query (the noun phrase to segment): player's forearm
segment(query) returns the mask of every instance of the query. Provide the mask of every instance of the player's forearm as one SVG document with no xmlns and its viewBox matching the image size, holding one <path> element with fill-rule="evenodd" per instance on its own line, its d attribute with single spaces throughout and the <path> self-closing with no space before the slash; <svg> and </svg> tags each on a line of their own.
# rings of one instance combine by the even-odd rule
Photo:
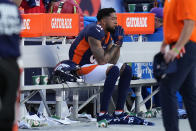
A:
<svg viewBox="0 0 196 131">
<path fill-rule="evenodd" d="M 107 61 L 107 63 L 115 62 L 115 59 L 118 59 L 117 57 L 115 58 L 115 56 L 117 55 L 120 49 L 120 47 L 117 46 L 114 46 L 114 45 L 109 50 L 106 51 L 104 56 L 106 61 Z M 115 59 L 114 58 L 115 58 Z"/>
<path fill-rule="evenodd" d="M 89 37 L 88 39 L 90 46 L 90 50 L 91 48 L 92 53 L 94 56 L 98 64 L 101 65 L 109 63 L 114 57 L 120 48 L 120 46 L 116 46 L 116 45 L 109 44 L 107 50 L 104 51 L 104 50 L 101 44 L 101 41 L 96 39 L 92 37 Z"/>
<path fill-rule="evenodd" d="M 116 64 L 119 59 L 120 55 L 120 47 L 113 57 L 109 63 L 114 64 Z"/>
<path fill-rule="evenodd" d="M 104 50 L 102 48 L 98 48 L 93 51 L 94 54 L 92 55 L 94 55 L 96 60 L 99 65 L 102 65 L 107 63 L 107 60 L 104 55 Z"/>
<path fill-rule="evenodd" d="M 184 20 L 184 26 L 181 33 L 179 38 L 175 46 L 175 48 L 177 48 L 179 50 L 186 45 L 186 44 L 189 40 L 191 36 L 193 30 L 195 26 L 195 21 L 191 20 Z"/>
</svg>

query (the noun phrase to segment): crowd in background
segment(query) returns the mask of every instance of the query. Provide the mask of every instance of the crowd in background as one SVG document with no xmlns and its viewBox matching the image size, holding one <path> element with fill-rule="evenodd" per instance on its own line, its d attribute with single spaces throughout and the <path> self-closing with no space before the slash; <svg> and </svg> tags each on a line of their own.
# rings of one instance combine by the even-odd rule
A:
<svg viewBox="0 0 196 131">
<path fill-rule="evenodd" d="M 50 8 L 52 7 L 54 3 L 67 2 L 70 4 L 72 4 L 74 6 L 79 6 L 81 9 L 84 15 L 91 16 L 95 16 L 99 9 L 102 8 L 113 7 L 116 11 L 118 13 L 129 12 L 129 9 L 128 4 L 136 4 L 136 8 L 135 12 L 141 12 L 142 10 L 142 5 L 145 4 L 149 4 L 149 6 L 150 6 L 148 10 L 149 12 L 150 8 L 156 7 L 163 7 L 164 0 L 95 0 L 97 1 L 89 0 L 18 0 L 20 1 L 16 1 L 21 10 L 23 10 L 22 13 L 45 13 L 50 12 Z"/>
</svg>

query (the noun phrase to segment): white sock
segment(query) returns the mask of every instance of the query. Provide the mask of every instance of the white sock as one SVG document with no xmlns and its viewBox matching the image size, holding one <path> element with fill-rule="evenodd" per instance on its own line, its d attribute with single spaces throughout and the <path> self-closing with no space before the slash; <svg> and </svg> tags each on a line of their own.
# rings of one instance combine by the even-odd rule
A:
<svg viewBox="0 0 196 131">
<path fill-rule="evenodd" d="M 106 113 L 104 112 L 100 112 L 99 115 L 100 116 L 104 115 Z"/>
<path fill-rule="evenodd" d="M 119 115 L 124 111 L 122 110 L 116 110 L 115 113 L 115 115 Z"/>
</svg>

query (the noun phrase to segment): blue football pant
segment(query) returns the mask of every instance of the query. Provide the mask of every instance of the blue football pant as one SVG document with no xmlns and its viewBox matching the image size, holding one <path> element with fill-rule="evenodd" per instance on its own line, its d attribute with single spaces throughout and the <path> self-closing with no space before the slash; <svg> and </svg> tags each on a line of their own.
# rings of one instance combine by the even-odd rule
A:
<svg viewBox="0 0 196 131">
<path fill-rule="evenodd" d="M 160 83 L 160 93 L 161 103 L 162 109 L 163 121 L 166 131 L 179 131 L 178 122 L 178 116 L 177 107 L 178 109 L 176 94 L 177 91 L 180 91 L 181 94 L 185 105 L 192 131 L 196 131 L 196 123 L 195 125 L 196 119 L 196 43 L 194 43 L 190 41 L 185 47 L 186 51 L 185 55 L 181 58 L 177 60 L 177 68 L 178 68 L 176 73 L 168 74 Z"/>
</svg>

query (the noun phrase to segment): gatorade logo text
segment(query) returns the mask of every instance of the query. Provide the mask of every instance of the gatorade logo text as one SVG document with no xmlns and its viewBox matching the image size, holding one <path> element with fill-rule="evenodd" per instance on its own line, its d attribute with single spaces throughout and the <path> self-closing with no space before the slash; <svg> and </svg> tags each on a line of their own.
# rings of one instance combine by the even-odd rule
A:
<svg viewBox="0 0 196 131">
<path fill-rule="evenodd" d="M 30 30 L 30 24 L 31 20 L 29 19 L 23 19 L 23 25 L 22 29 L 24 30 L 25 29 Z"/>
<path fill-rule="evenodd" d="M 126 26 L 129 27 L 147 27 L 147 17 L 130 17 L 126 18 Z"/>
<path fill-rule="evenodd" d="M 68 19 L 64 18 L 66 19 L 62 18 L 52 18 L 51 23 L 52 30 L 53 29 L 58 29 L 56 28 L 65 29 L 71 29 L 72 27 L 72 19 Z"/>
</svg>

